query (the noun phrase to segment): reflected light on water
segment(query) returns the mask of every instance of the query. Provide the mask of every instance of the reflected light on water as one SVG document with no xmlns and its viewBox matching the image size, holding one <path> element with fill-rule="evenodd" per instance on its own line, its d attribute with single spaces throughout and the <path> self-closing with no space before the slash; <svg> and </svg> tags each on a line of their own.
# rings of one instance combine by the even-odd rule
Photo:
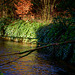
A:
<svg viewBox="0 0 75 75">
<path fill-rule="evenodd" d="M 2 66 L 0 66 L 0 70 L 5 74 L 3 75 L 60 75 L 56 72 L 61 71 L 66 72 L 64 70 L 58 67 L 54 67 L 56 66 L 50 64 L 50 61 L 42 59 L 42 57 L 35 51 L 33 52 L 27 56 L 20 59 L 18 59 L 18 60 L 6 65 Z M 31 49 L 36 48 L 36 45 L 32 45 L 28 44 L 18 43 L 7 41 L 0 41 L 0 54 L 6 54 L 10 53 L 19 52 Z M 0 64 L 5 63 L 9 61 L 15 60 L 14 59 L 19 57 L 19 55 L 14 55 L 12 56 L 13 55 L 9 56 L 0 57 Z"/>
</svg>

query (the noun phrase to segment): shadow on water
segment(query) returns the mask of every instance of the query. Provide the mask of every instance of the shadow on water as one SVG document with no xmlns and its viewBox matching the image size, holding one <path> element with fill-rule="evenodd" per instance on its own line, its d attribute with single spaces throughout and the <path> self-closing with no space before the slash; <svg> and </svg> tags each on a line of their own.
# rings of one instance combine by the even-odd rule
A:
<svg viewBox="0 0 75 75">
<path fill-rule="evenodd" d="M 52 46 L 44 48 L 41 49 L 37 51 L 41 57 L 45 60 L 46 60 L 50 61 L 54 63 L 53 65 L 57 66 L 57 64 L 59 68 L 60 67 L 64 69 L 65 69 L 66 72 L 62 71 L 57 72 L 58 75 L 72 75 L 70 74 L 74 75 L 75 73 L 75 64 L 74 62 L 72 66 L 70 63 L 70 60 L 73 58 L 74 54 L 74 44 L 63 44 L 65 45 Z M 61 25 L 55 26 L 57 25 L 53 26 L 51 23 L 50 25 L 42 26 L 40 27 L 36 33 L 38 40 L 37 47 L 40 47 L 45 46 L 50 43 L 57 43 L 61 41 L 59 40 L 65 41 L 67 40 L 61 40 L 63 39 L 59 36 L 62 36 L 65 32 L 66 34 L 67 28 L 67 27 L 63 25 Z M 68 51 L 70 52 L 68 52 L 63 50 L 67 47 L 65 46 L 68 46 Z M 67 38 L 69 39 L 68 36 Z M 67 52 L 67 56 L 66 53 L 66 52 Z M 69 46 L 70 45 L 72 46 Z"/>
<path fill-rule="evenodd" d="M 0 70 L 5 74 L 3 75 L 74 75 L 74 71 L 73 73 L 72 70 L 70 70 L 67 66 L 62 64 L 63 63 L 59 64 L 61 63 L 53 60 L 48 60 L 51 58 L 49 57 L 51 54 L 50 55 L 51 51 L 48 52 L 49 48 L 54 49 L 53 45 L 52 47 L 44 48 L 44 51 L 43 49 L 38 51 L 35 51 L 27 56 L 20 59 L 9 64 L 2 66 L 0 66 Z M 1 39 L 0 40 L 0 55 L 2 54 L 6 54 L 11 53 L 20 52 L 31 49 L 35 49 L 36 47 L 37 46 L 26 44 L 20 43 L 9 41 L 5 41 Z M 50 39 L 46 37 L 49 32 L 49 31 L 51 28 L 51 26 L 46 26 L 39 28 L 39 30 L 35 33 L 37 34 L 38 42 L 41 42 L 37 44 L 38 48 L 39 46 L 43 46 L 47 44 L 48 43 L 50 43 L 49 39 L 50 41 Z M 8 56 L 0 57 L 0 64 L 5 63 L 6 63 L 13 60 L 14 59 L 19 57 L 19 55 L 10 55 L 12 56 Z M 54 41 L 51 41 L 52 44 Z M 44 43 L 46 44 L 41 44 Z M 46 40 L 43 40 L 44 39 Z"/>
<path fill-rule="evenodd" d="M 22 75 L 58 75 L 60 74 L 56 73 L 60 71 L 65 73 L 67 72 L 63 69 L 55 65 L 54 62 L 53 62 L 43 59 L 43 56 L 38 53 L 35 51 L 29 55 L 18 60 L 6 65 L 2 66 L 0 66 L 0 70 L 2 71 L 4 75 L 19 75 L 17 74 Z M 31 49 L 34 49 L 36 47 L 29 45 L 25 45 L 21 43 L 19 43 L 8 41 L 4 41 L 0 39 L 0 56 L 2 54 L 6 54 L 10 53 L 19 52 Z M 0 64 L 7 63 L 5 62 L 11 61 L 16 58 L 20 56 L 16 55 L 13 56 L 14 55 L 12 55 L 10 56 L 8 56 L 0 57 Z"/>
</svg>

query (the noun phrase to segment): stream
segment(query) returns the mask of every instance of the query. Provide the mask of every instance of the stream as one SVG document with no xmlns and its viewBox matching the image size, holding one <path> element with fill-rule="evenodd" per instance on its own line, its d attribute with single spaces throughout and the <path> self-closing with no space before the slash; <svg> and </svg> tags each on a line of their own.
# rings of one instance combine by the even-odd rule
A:
<svg viewBox="0 0 75 75">
<path fill-rule="evenodd" d="M 74 73 L 70 72 L 70 70 L 68 68 L 66 69 L 62 67 L 61 66 L 63 65 L 60 66 L 54 62 L 46 59 L 44 55 L 42 55 L 36 51 L 33 52 L 27 56 L 21 58 L 11 63 L 1 66 L 0 66 L 0 70 L 3 74 L 4 75 L 74 75 Z M 10 41 L 7 41 L 0 39 L 0 55 L 8 54 L 12 53 L 21 52 L 27 50 L 36 48 L 36 45 L 27 44 L 14 42 Z M 17 58 L 21 55 L 11 55 L 9 56 L 4 56 L 0 57 L 0 65 L 2 65 L 4 63 L 6 63 L 15 59 L 16 58 Z"/>
</svg>

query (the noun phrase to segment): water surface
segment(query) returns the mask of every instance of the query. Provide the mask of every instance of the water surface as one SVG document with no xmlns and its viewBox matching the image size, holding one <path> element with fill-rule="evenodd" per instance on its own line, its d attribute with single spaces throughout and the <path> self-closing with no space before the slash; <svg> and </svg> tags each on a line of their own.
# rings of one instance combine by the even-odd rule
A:
<svg viewBox="0 0 75 75">
<path fill-rule="evenodd" d="M 63 69 L 65 68 L 62 68 L 57 65 L 53 62 L 48 60 L 46 60 L 45 56 L 38 53 L 36 52 L 38 51 L 34 51 L 34 52 L 25 57 L 18 59 L 18 60 L 8 64 L 1 66 L 0 67 L 1 72 L 2 71 L 4 75 L 69 75 L 67 74 L 71 75 L 65 70 Z M 27 50 L 36 48 L 36 45 L 26 44 L 14 42 L 8 41 L 4 41 L 0 39 L 0 55 L 12 53 L 19 52 Z M 4 63 L 6 63 L 15 59 L 19 57 L 21 55 L 12 55 L 10 56 L 6 56 L 0 57 L 0 65 Z"/>
</svg>

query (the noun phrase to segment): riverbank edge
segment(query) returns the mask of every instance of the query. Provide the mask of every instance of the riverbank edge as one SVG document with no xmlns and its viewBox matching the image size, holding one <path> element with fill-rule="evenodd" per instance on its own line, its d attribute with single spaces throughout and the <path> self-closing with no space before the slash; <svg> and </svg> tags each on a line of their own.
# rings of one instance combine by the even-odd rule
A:
<svg viewBox="0 0 75 75">
<path fill-rule="evenodd" d="M 6 36 L 0 36 L 0 38 L 4 40 L 16 42 L 20 43 L 31 44 L 36 44 L 37 40 L 36 42 L 37 39 L 38 38 L 28 38 L 22 37 L 18 37 Z M 29 42 L 27 42 L 31 40 L 32 39 L 36 39 L 35 41 Z M 25 41 L 26 38 L 28 41 Z"/>
<path fill-rule="evenodd" d="M 1 37 L 5 38 L 7 41 L 7 39 L 15 42 L 19 42 L 32 43 L 34 41 L 42 42 L 43 43 L 48 43 L 46 44 L 51 43 L 59 42 L 71 40 L 74 38 L 74 31 L 73 33 L 74 28 L 73 27 L 72 28 L 73 24 L 72 25 L 70 24 L 74 22 L 73 21 L 69 23 L 69 22 L 71 19 L 66 19 L 62 18 L 58 18 L 59 21 L 55 20 L 54 19 L 54 23 L 47 25 L 40 25 L 37 23 L 33 23 L 29 22 L 19 21 L 9 25 L 10 26 L 6 26 L 4 27 L 5 31 L 6 34 L 4 35 L 3 33 L 4 36 Z M 65 44 L 65 49 L 63 45 L 60 49 L 59 48 L 57 53 L 55 53 L 53 46 L 52 49 L 47 47 L 46 49 L 46 53 L 50 53 L 48 52 L 51 51 L 61 59 L 61 58 L 64 59 L 68 53 L 70 53 L 69 50 L 71 46 L 71 44 L 70 44 L 66 46 Z M 19 37 L 17 39 L 17 35 L 18 37 L 19 35 L 20 37 L 23 32 L 24 36 L 29 37 L 34 37 L 32 38 L 36 37 L 39 39 L 34 39 L 32 42 L 31 40 L 27 38 Z M 73 58 L 72 60 L 74 63 L 75 58 L 74 60 L 75 56 L 71 57 Z M 66 53 L 66 55 L 64 55 L 65 51 L 65 50 L 69 52 Z M 34 36 L 30 35 L 32 34 L 31 31 L 33 31 L 33 35 L 36 35 Z M 40 46 L 46 45 L 44 44 L 40 44 Z M 66 24 L 66 21 L 68 20 L 68 24 Z M 72 35 L 69 35 L 71 31 Z M 42 52 L 43 53 L 45 53 L 43 49 Z M 34 31 L 34 27 L 36 30 L 37 31 Z M 20 32 L 22 33 L 20 35 L 17 33 L 21 33 Z M 25 32 L 23 29 L 26 29 Z M 21 31 L 22 28 L 23 31 L 22 32 Z M 60 19 L 61 19 L 63 20 L 61 21 Z M 58 41 L 55 40 L 58 39 Z M 75 52 L 74 49 L 73 51 Z M 64 21 L 65 19 L 65 23 Z M 6 35 L 6 39 L 5 37 Z M 63 50 L 64 48 L 64 52 Z M 27 34 L 24 34 L 25 33 Z"/>
</svg>

